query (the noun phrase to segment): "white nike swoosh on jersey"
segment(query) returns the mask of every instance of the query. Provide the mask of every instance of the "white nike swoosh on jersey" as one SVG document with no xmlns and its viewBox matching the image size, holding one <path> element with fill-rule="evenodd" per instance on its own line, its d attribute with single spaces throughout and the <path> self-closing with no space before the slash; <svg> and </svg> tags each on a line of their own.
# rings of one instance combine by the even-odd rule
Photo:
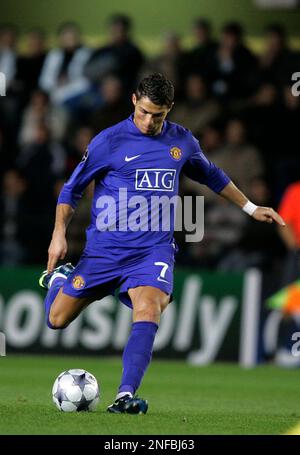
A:
<svg viewBox="0 0 300 455">
<path fill-rule="evenodd" d="M 142 156 L 140 154 L 132 157 L 127 157 L 126 155 L 125 160 L 127 162 L 128 162 L 133 160 L 139 157 L 140 156 Z"/>
<path fill-rule="evenodd" d="M 170 283 L 166 280 L 160 277 L 158 277 L 157 280 L 163 282 L 167 283 L 168 284 Z"/>
</svg>

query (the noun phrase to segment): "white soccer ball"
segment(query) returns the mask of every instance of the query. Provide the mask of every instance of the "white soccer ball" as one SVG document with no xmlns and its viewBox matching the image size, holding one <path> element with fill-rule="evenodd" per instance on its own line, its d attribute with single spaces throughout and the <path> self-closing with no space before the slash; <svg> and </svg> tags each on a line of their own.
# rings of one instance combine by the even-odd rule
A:
<svg viewBox="0 0 300 455">
<path fill-rule="evenodd" d="M 100 398 L 100 392 L 98 383 L 95 377 L 90 373 L 82 369 L 71 369 L 61 373 L 55 381 L 52 390 L 52 394 L 53 402 L 60 411 L 68 412 L 89 411 L 94 411 L 96 408 Z"/>
</svg>

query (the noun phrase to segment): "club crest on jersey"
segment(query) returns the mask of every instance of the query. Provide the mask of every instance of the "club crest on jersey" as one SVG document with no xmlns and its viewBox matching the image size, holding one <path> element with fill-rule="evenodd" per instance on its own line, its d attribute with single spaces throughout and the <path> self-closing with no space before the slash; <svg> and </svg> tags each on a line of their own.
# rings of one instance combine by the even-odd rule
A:
<svg viewBox="0 0 300 455">
<path fill-rule="evenodd" d="M 175 183 L 176 169 L 136 169 L 135 190 L 145 190 L 168 191 L 173 191 Z"/>
<path fill-rule="evenodd" d="M 85 285 L 85 281 L 83 277 L 79 275 L 77 275 L 73 278 L 72 283 L 72 285 L 74 289 L 78 290 L 83 288 Z"/>
<path fill-rule="evenodd" d="M 177 161 L 181 159 L 182 155 L 182 150 L 180 148 L 176 147 L 172 147 L 170 150 L 170 154 L 173 159 Z"/>
</svg>

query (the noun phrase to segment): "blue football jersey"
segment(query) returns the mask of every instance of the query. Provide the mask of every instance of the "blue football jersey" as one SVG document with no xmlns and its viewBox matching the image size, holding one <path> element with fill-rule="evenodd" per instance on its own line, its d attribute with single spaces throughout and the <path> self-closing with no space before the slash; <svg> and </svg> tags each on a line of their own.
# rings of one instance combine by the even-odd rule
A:
<svg viewBox="0 0 300 455">
<path fill-rule="evenodd" d="M 170 199 L 178 194 L 180 172 L 183 172 L 192 179 L 206 185 L 218 194 L 230 181 L 229 177 L 205 157 L 198 142 L 189 130 L 175 123 L 164 121 L 160 134 L 153 136 L 144 135 L 133 122 L 133 113 L 129 118 L 99 133 L 89 144 L 86 154 L 64 186 L 59 196 L 58 203 L 70 204 L 74 209 L 86 186 L 94 179 L 95 187 L 92 208 L 91 224 L 87 230 L 87 242 L 85 253 L 95 256 L 101 247 L 146 247 L 158 245 L 168 245 L 173 242 L 174 222 L 173 211 L 176 207 L 171 204 L 170 223 L 168 231 L 161 226 L 163 205 L 157 201 Z"/>
</svg>

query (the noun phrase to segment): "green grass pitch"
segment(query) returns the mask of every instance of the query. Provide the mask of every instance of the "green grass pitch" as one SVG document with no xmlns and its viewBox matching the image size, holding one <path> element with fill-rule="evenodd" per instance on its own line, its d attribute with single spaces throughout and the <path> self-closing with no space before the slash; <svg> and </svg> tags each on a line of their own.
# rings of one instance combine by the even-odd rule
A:
<svg viewBox="0 0 300 455">
<path fill-rule="evenodd" d="M 149 401 L 149 412 L 145 415 L 114 415 L 106 412 L 106 408 L 114 399 L 121 372 L 121 358 L 109 358 L 33 356 L 19 356 L 9 355 L 0 359 L 0 434 L 84 434 L 125 435 L 151 434 L 155 435 L 222 434 L 283 434 L 300 422 L 299 370 L 285 370 L 270 366 L 262 366 L 249 370 L 244 370 L 233 364 L 216 364 L 205 367 L 194 367 L 180 361 L 166 361 L 154 360 L 149 368 L 138 394 Z M 95 413 L 64 413 L 57 410 L 52 402 L 51 391 L 54 380 L 59 373 L 69 368 L 84 368 L 97 376 L 101 390 L 101 401 Z"/>
</svg>

